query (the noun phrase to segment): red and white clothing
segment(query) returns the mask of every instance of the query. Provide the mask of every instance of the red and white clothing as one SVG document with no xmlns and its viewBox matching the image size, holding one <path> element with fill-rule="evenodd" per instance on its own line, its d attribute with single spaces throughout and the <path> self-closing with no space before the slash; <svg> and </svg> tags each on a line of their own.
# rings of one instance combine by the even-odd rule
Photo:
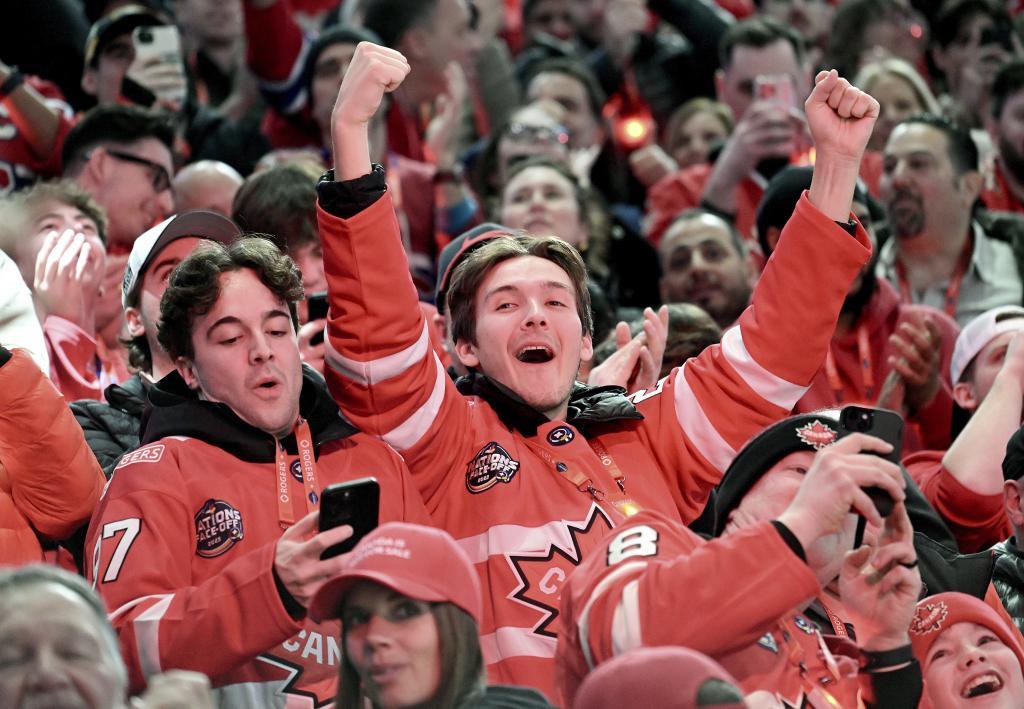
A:
<svg viewBox="0 0 1024 709">
<path fill-rule="evenodd" d="M 123 358 L 107 351 L 101 340 L 86 332 L 76 324 L 58 316 L 51 315 L 43 322 L 43 333 L 50 364 L 50 378 L 68 401 L 87 399 L 103 400 L 103 393 L 108 386 L 127 380 L 131 375 Z"/>
<path fill-rule="evenodd" d="M 328 706 L 336 693 L 340 655 L 338 622 L 318 624 L 290 614 L 278 590 L 273 569 L 276 542 L 290 523 L 282 517 L 282 503 L 292 520 L 301 519 L 310 507 L 296 435 L 279 441 L 243 422 L 224 405 L 190 399 L 183 381 L 175 374 L 154 385 L 150 395 L 153 406 L 142 447 L 125 455 L 118 465 L 91 522 L 86 544 L 87 573 L 108 606 L 128 670 L 132 692 L 142 689 L 150 676 L 174 668 L 196 670 L 210 676 L 220 707 L 289 709 Z M 356 431 L 341 418 L 324 390 L 317 391 L 308 375 L 303 390 L 302 415 L 309 418 L 316 484 L 320 487 L 373 475 L 380 482 L 380 521 L 430 522 L 398 454 L 376 440 Z"/>
<path fill-rule="evenodd" d="M 855 238 L 802 199 L 787 229 L 790 233 L 764 273 L 748 309 L 721 341 L 647 390 L 631 396 L 635 409 L 622 400 L 574 411 L 567 421 L 550 421 L 511 396 L 498 408 L 482 386 L 462 394 L 431 350 L 429 333 L 408 277 L 393 209 L 379 170 L 348 183 L 321 183 L 319 220 L 330 299 L 326 355 L 328 384 L 346 415 L 363 430 L 378 435 L 402 454 L 435 522 L 453 535 L 479 567 L 485 604 L 481 638 L 490 682 L 526 684 L 551 694 L 561 583 L 611 527 L 621 522 L 628 502 L 687 523 L 697 517 L 737 450 L 762 428 L 786 415 L 804 391 L 823 359 L 847 287 L 868 257 L 870 242 L 861 228 Z M 470 383 L 489 383 L 482 375 Z"/>
<path fill-rule="evenodd" d="M 713 658 L 741 683 L 744 694 L 766 689 L 795 707 L 807 696 L 836 700 L 827 706 L 856 707 L 859 688 L 855 645 L 832 636 L 827 643 L 813 622 L 796 611 L 821 592 L 815 575 L 770 522 L 760 523 L 707 542 L 675 521 L 656 513 L 642 512 L 605 537 L 601 546 L 569 577 L 562 594 L 563 627 L 559 639 L 557 659 L 559 688 L 565 705 L 570 705 L 584 676 L 602 662 L 640 646 L 675 645 L 690 647 Z"/>
<path fill-rule="evenodd" d="M 61 171 L 60 148 L 74 121 L 74 112 L 55 83 L 30 75 L 25 81 L 42 95 L 48 107 L 55 111 L 59 121 L 53 149 L 49 155 L 37 155 L 10 116 L 10 109 L 4 101 L 0 101 L 0 195 L 26 187 L 40 180 L 59 176 Z"/>
<path fill-rule="evenodd" d="M 861 313 L 858 321 L 849 333 L 834 336 L 830 348 L 830 356 L 834 366 L 834 378 L 830 375 L 828 361 L 817 373 L 808 391 L 795 407 L 794 413 L 809 413 L 820 409 L 852 404 L 874 404 L 891 369 L 888 358 L 897 353 L 889 342 L 889 337 L 905 322 L 921 325 L 925 317 L 934 321 L 940 334 L 940 385 L 935 397 L 910 420 L 906 429 L 903 451 L 908 454 L 922 448 L 947 447 L 950 443 L 950 422 L 953 404 L 949 379 L 950 362 L 959 327 L 949 316 L 934 308 L 902 303 L 896 290 L 885 279 L 877 279 L 877 289 Z"/>
</svg>

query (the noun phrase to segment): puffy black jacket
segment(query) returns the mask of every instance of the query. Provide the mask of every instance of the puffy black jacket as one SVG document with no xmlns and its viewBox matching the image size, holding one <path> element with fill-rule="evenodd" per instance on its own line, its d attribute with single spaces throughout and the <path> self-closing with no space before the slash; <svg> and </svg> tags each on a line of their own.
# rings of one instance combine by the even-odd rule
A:
<svg viewBox="0 0 1024 709">
<path fill-rule="evenodd" d="M 1004 606 L 1018 628 L 1024 632 L 1024 554 L 1016 545 L 1015 537 L 1011 537 L 1007 540 L 996 545 L 992 549 L 996 556 L 992 582 Z"/>
<path fill-rule="evenodd" d="M 125 453 L 140 447 L 139 433 L 141 419 L 148 404 L 147 396 L 150 385 L 139 373 L 124 382 L 109 386 L 104 393 L 107 403 L 90 399 L 79 400 L 71 403 L 70 408 L 84 432 L 86 440 L 108 478 L 119 460 Z"/>
</svg>

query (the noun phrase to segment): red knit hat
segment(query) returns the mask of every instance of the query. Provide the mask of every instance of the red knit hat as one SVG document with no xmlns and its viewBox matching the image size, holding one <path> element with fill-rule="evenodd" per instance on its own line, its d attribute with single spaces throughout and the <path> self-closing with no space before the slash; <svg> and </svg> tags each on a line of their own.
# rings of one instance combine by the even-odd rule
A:
<svg viewBox="0 0 1024 709">
<path fill-rule="evenodd" d="M 978 624 L 992 631 L 1008 647 L 1014 652 L 1021 667 L 1024 672 L 1024 640 L 1014 624 L 1002 616 L 991 606 L 979 598 L 959 592 L 946 592 L 927 597 L 918 603 L 909 631 L 914 653 L 924 672 L 926 660 L 931 647 L 942 634 L 956 623 L 967 622 Z"/>
<path fill-rule="evenodd" d="M 415 600 L 452 603 L 468 613 L 479 625 L 482 613 L 480 581 L 471 559 L 447 532 L 431 527 L 399 522 L 390 522 L 379 527 L 362 539 L 351 552 L 346 568 L 339 576 L 327 582 L 315 593 L 308 610 L 309 616 L 316 622 L 339 617 L 340 605 L 347 591 L 360 580 L 368 580 L 387 587 Z"/>
<path fill-rule="evenodd" d="M 745 705 L 738 682 L 724 668 L 708 657 L 692 649 L 676 646 L 642 647 L 623 654 L 603 663 L 587 676 L 576 694 L 572 709 L 620 709 L 624 707 L 646 707 L 650 709 L 691 709 L 707 707 L 718 709 L 742 709 Z"/>
</svg>

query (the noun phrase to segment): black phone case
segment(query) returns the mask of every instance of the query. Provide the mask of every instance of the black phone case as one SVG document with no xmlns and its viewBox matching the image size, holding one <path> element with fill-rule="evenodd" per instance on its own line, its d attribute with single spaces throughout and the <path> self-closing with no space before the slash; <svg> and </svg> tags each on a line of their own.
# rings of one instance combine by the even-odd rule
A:
<svg viewBox="0 0 1024 709">
<path fill-rule="evenodd" d="M 354 529 L 351 537 L 325 550 L 320 559 L 326 559 L 351 551 L 363 537 L 378 526 L 380 486 L 375 478 L 368 477 L 352 481 L 331 485 L 323 490 L 320 501 L 319 531 L 323 531 L 344 525 L 349 525 Z"/>
<path fill-rule="evenodd" d="M 842 438 L 852 433 L 862 433 L 884 440 L 893 446 L 892 452 L 881 457 L 899 465 L 900 461 L 904 423 L 903 418 L 896 411 L 857 406 L 848 406 L 841 409 L 838 438 Z M 869 487 L 864 490 L 869 496 L 882 517 L 887 517 L 893 510 L 894 502 L 889 494 L 877 487 Z M 864 418 L 864 414 L 870 415 L 870 422 Z"/>
</svg>

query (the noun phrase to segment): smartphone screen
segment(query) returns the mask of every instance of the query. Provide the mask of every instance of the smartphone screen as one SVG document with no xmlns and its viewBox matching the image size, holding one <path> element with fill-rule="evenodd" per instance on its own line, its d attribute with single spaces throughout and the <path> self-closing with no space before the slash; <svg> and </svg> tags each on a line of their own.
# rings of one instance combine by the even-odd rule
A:
<svg viewBox="0 0 1024 709">
<path fill-rule="evenodd" d="M 374 477 L 367 477 L 352 481 L 330 485 L 323 490 L 320 500 L 319 531 L 323 531 L 347 524 L 353 528 L 353 535 L 344 541 L 329 548 L 322 553 L 321 559 L 326 559 L 351 551 L 363 537 L 378 526 L 379 506 L 379 483 Z"/>
</svg>

